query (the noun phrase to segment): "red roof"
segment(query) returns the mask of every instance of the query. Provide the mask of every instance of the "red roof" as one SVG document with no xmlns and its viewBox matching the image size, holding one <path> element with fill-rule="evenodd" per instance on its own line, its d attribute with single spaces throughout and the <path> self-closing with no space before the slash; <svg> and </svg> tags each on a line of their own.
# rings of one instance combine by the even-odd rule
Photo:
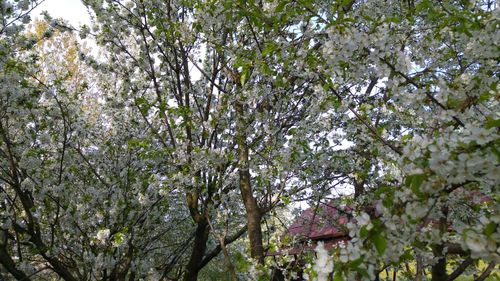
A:
<svg viewBox="0 0 500 281">
<path fill-rule="evenodd" d="M 310 251 L 315 249 L 318 241 L 323 241 L 325 249 L 329 250 L 338 243 L 345 241 L 349 239 L 347 232 L 346 234 L 345 226 L 349 220 L 352 209 L 348 207 L 339 207 L 334 205 L 334 203 L 320 203 L 320 205 L 304 210 L 298 218 L 288 227 L 286 235 L 290 236 L 296 243 L 280 249 L 276 252 L 269 252 L 265 254 L 269 256 L 288 254 L 289 255 L 298 255 L 305 251 Z M 309 244 L 304 243 L 311 240 Z"/>
<path fill-rule="evenodd" d="M 334 206 L 333 204 L 319 203 L 321 205 L 304 210 L 302 213 L 288 229 L 288 234 L 300 240 L 308 239 L 315 240 L 343 237 L 347 235 L 343 229 L 343 227 L 348 223 L 348 215 L 351 211 L 351 209 L 346 207 L 343 208 Z"/>
<path fill-rule="evenodd" d="M 309 251 L 313 251 L 317 246 L 317 241 L 306 245 L 300 245 L 292 247 L 286 248 L 282 248 L 275 252 L 267 252 L 266 255 L 269 256 L 290 255 L 299 255 L 302 253 Z M 324 249 L 329 250 L 339 243 L 345 242 L 350 238 L 346 237 L 341 237 L 332 240 L 324 241 Z"/>
</svg>

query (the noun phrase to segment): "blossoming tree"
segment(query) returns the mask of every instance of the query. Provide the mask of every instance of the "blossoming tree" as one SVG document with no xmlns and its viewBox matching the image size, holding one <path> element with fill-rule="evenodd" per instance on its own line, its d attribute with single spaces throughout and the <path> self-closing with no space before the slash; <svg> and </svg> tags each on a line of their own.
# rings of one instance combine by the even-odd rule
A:
<svg viewBox="0 0 500 281">
<path fill-rule="evenodd" d="M 356 174 L 357 181 L 363 183 L 364 200 L 377 210 L 368 214 L 361 208 L 357 224 L 352 224 L 350 230 L 351 242 L 339 252 L 340 260 L 335 269 L 335 278 L 355 278 L 348 272 L 357 271 L 357 277 L 373 279 L 386 267 L 397 267 L 406 261 L 417 260 L 416 279 L 423 280 L 423 268 L 429 268 L 432 280 L 454 280 L 475 260 L 480 259 L 490 262 L 481 278 L 485 278 L 499 260 L 498 203 L 499 165 L 498 142 L 498 37 L 494 31 L 497 27 L 498 5 L 490 1 L 448 2 L 435 4 L 430 1 L 391 2 L 390 6 L 378 1 L 354 1 L 351 11 L 337 9 L 332 16 L 324 16 L 327 36 L 322 45 L 324 62 L 321 68 L 325 98 L 334 97 L 336 113 L 344 113 L 343 119 L 346 123 L 342 127 L 355 148 L 362 144 L 360 172 Z M 450 274 L 447 270 L 447 259 L 459 255 L 462 259 Z"/>
<path fill-rule="evenodd" d="M 354 216 L 347 228 L 351 241 L 328 252 L 321 244 L 316 249 L 317 258 L 305 277 L 316 280 L 374 280 L 386 269 L 403 271 L 410 280 L 453 280 L 482 261 L 478 280 L 483 280 L 493 271 L 500 258 L 498 187 L 500 183 L 498 64 L 498 4 L 494 1 L 389 1 L 363 0 L 337 1 L 233 1 L 83 0 L 93 15 L 93 26 L 80 28 L 80 37 L 92 37 L 100 54 L 94 57 L 81 45 L 63 21 L 49 19 L 29 32 L 22 29 L 29 21 L 28 13 L 39 1 L 0 1 L 2 25 L 0 32 L 0 195 L 0 274 L 20 280 L 43 280 L 43 276 L 68 280 L 201 280 L 200 271 L 222 253 L 231 280 L 263 278 L 271 261 L 264 258 L 274 232 L 267 219 L 295 200 L 323 200 L 344 195 L 337 188 L 353 190 L 350 200 Z M 249 278 L 234 258 L 241 250 L 258 270 Z M 240 241 L 248 233 L 248 249 L 231 246 Z M 413 263 L 415 270 L 402 266 Z"/>
</svg>

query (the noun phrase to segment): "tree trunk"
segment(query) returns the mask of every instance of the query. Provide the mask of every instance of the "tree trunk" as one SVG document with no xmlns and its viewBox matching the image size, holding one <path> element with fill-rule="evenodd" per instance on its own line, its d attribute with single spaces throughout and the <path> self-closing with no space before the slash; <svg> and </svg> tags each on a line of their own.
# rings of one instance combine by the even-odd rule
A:
<svg viewBox="0 0 500 281">
<path fill-rule="evenodd" d="M 248 229 L 248 233 L 250 242 L 251 254 L 252 258 L 257 259 L 259 263 L 263 263 L 264 255 L 262 238 L 261 223 L 261 216 L 260 211 L 255 198 L 253 197 L 251 189 L 249 172 L 240 170 L 240 189 L 246 210 L 247 215 Z"/>
<path fill-rule="evenodd" d="M 261 213 L 256 200 L 253 195 L 250 178 L 249 165 L 249 151 L 246 138 L 247 138 L 246 131 L 247 127 L 243 115 L 243 105 L 236 101 L 236 116 L 237 120 L 236 129 L 236 139 L 238 146 L 239 172 L 239 186 L 247 216 L 248 232 L 250 243 L 251 257 L 255 259 L 262 264 L 264 261 L 264 254 L 262 238 L 261 221 Z"/>
<path fill-rule="evenodd" d="M 208 239 L 209 233 L 209 228 L 206 219 L 202 219 L 197 222 L 197 226 L 195 234 L 193 246 L 190 258 L 188 263 L 185 268 L 184 281 L 195 281 L 198 279 L 198 275 L 200 267 L 199 266 L 202 260 L 206 250 L 206 243 Z"/>
<path fill-rule="evenodd" d="M 438 257 L 438 261 L 432 266 L 431 271 L 432 276 L 431 281 L 435 281 L 446 280 L 448 279 L 446 268 L 447 261 L 446 258 L 446 254 L 442 251 L 444 251 L 444 245 L 442 241 L 440 244 L 432 245 L 432 249 L 434 257 Z M 442 209 L 442 216 L 439 221 L 438 226 L 442 238 L 447 231 L 447 221 L 448 209 L 445 205 Z"/>
<path fill-rule="evenodd" d="M 447 280 L 446 265 L 446 257 L 443 253 L 444 246 L 440 245 L 434 245 L 433 248 L 433 252 L 436 257 L 439 257 L 438 261 L 432 266 L 431 271 L 432 277 L 431 281 L 436 281 Z"/>
<path fill-rule="evenodd" d="M 231 258 L 228 251 L 224 241 L 225 238 L 223 237 L 219 237 L 219 239 L 222 250 L 227 268 L 230 276 L 231 281 L 238 281 L 238 276 L 237 278 L 236 270 L 231 260 Z"/>
<path fill-rule="evenodd" d="M 10 256 L 4 248 L 0 248 L 0 265 L 1 263 L 0 269 L 2 266 L 17 280 L 21 280 L 30 281 L 31 279 L 23 272 L 17 269 L 15 264 L 11 257 Z"/>
<path fill-rule="evenodd" d="M 416 272 L 415 281 L 422 281 L 423 279 L 424 274 L 423 269 L 424 268 L 422 258 L 418 253 L 415 254 L 416 266 Z"/>
</svg>

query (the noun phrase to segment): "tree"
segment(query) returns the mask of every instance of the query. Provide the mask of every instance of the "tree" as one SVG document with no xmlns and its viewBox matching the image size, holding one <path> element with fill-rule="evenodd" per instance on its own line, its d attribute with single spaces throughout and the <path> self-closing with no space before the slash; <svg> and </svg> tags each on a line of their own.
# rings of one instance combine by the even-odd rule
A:
<svg viewBox="0 0 500 281">
<path fill-rule="evenodd" d="M 326 29 L 328 36 L 323 45 L 325 97 L 334 97 L 338 113 L 348 112 L 343 118 L 342 128 L 352 142 L 354 151 L 362 150 L 357 180 L 364 183 L 363 191 L 371 190 L 364 198 L 377 212 L 369 212 L 370 220 L 352 226 L 351 233 L 354 238 L 347 248 L 340 251 L 341 257 L 346 263 L 337 263 L 336 274 L 340 279 L 344 272 L 359 272 L 372 279 L 386 266 L 396 267 L 416 257 L 426 257 L 423 267 L 429 267 L 433 280 L 451 280 L 460 275 L 473 259 L 481 258 L 494 264 L 498 261 L 497 247 L 498 243 L 497 217 L 498 201 L 494 191 L 498 183 L 498 122 L 495 114 L 498 82 L 497 57 L 493 43 L 494 18 L 498 10 L 496 3 L 489 1 L 443 3 L 435 5 L 428 1 L 394 2 L 387 6 L 375 1 L 355 2 L 351 12 L 338 10 L 334 17 L 327 18 Z M 463 256 L 464 262 L 451 274 L 446 272 L 447 259 L 457 254 Z M 360 215 L 368 211 L 360 207 Z"/>
<path fill-rule="evenodd" d="M 173 152 L 164 159 L 176 167 L 166 178 L 177 177 L 181 180 L 173 185 L 185 191 L 187 205 L 196 228 L 191 256 L 186 266 L 184 278 L 188 280 L 196 279 L 197 273 L 204 261 L 205 252 L 210 230 L 208 221 L 215 222 L 213 213 L 225 200 L 221 196 L 234 196 L 235 188 L 239 189 L 246 212 L 246 224 L 241 229 L 248 228 L 251 256 L 262 264 L 264 260 L 264 249 L 261 224 L 263 216 L 279 202 L 279 197 L 288 191 L 288 183 L 300 168 L 301 158 L 289 163 L 289 149 L 284 147 L 293 128 L 305 113 L 309 105 L 308 97 L 313 94 L 310 81 L 315 77 L 301 77 L 299 73 L 295 73 L 288 57 L 284 58 L 277 54 L 280 48 L 268 40 L 275 34 L 285 44 L 296 45 L 290 51 L 296 56 L 300 45 L 311 40 L 307 35 L 290 43 L 294 24 L 292 20 L 284 20 L 282 26 L 263 25 L 258 17 L 264 9 L 256 3 L 250 4 L 227 2 L 201 3 L 146 3 L 138 1 L 121 2 L 111 1 L 106 3 L 87 1 L 87 5 L 94 10 L 100 26 L 99 41 L 114 52 L 109 54 L 112 69 L 118 69 L 123 80 L 127 80 L 127 95 L 133 100 L 147 121 L 150 131 L 166 149 Z M 304 47 L 302 56 L 309 57 L 308 47 Z M 303 8 L 297 5 L 296 18 Z M 238 182 L 234 182 L 236 174 L 238 170 Z M 193 77 L 195 71 L 200 77 Z"/>
<path fill-rule="evenodd" d="M 451 1 L 435 4 L 428 0 L 412 1 L 198 1 L 84 0 L 95 20 L 91 27 L 82 27 L 79 35 L 94 38 L 101 54 L 94 57 L 80 43 L 64 21 L 49 19 L 30 32 L 23 31 L 20 22 L 37 1 L 2 2 L 1 52 L 0 141 L 1 232 L 0 263 L 14 279 L 37 280 L 45 276 L 70 280 L 200 279 L 199 271 L 221 253 L 232 279 L 243 278 L 238 261 L 246 258 L 256 271 L 249 279 L 265 278 L 266 254 L 274 234 L 268 219 L 292 201 L 307 200 L 312 204 L 342 196 L 352 205 L 354 220 L 347 226 L 352 241 L 330 253 L 319 246 L 317 265 L 307 270 L 311 273 L 333 259 L 335 280 L 376 279 L 385 268 L 397 270 L 416 259 L 416 273 L 408 267 L 403 272 L 411 279 L 422 280 L 425 269 L 433 280 L 453 280 L 483 260 L 488 263 L 478 280 L 490 274 L 499 260 L 498 174 L 498 68 L 497 3 L 490 1 Z M 241 251 L 232 244 L 248 233 L 248 250 Z M 341 189 L 352 189 L 354 195 L 348 198 Z M 324 270 L 316 277 L 329 278 Z"/>
<path fill-rule="evenodd" d="M 8 56 L 2 57 L 2 93 L 0 131 L 2 210 L 2 239 L 0 263 L 14 278 L 21 280 L 38 280 L 44 276 L 69 280 L 82 280 L 140 278 L 149 275 L 158 276 L 175 265 L 191 238 L 183 240 L 174 239 L 183 233 L 183 223 L 188 213 L 177 207 L 177 196 L 174 192 L 167 200 L 162 192 L 151 187 L 162 186 L 162 179 L 152 174 L 155 156 L 146 148 L 152 143 L 144 139 L 143 126 L 133 126 L 140 117 L 139 113 L 125 110 L 115 111 L 116 106 L 123 104 L 118 100 L 110 101 L 109 97 L 116 93 L 112 77 L 87 67 L 79 57 L 85 58 L 85 49 L 79 47 L 74 34 L 67 33 L 64 22 L 49 19 L 48 23 L 37 23 L 33 32 L 19 33 L 2 38 L 2 44 L 19 49 L 8 49 Z M 178 211 L 171 213 L 166 212 L 170 207 Z M 10 40 L 20 40 L 15 44 L 7 44 Z M 165 214 L 170 216 L 165 224 Z"/>
</svg>

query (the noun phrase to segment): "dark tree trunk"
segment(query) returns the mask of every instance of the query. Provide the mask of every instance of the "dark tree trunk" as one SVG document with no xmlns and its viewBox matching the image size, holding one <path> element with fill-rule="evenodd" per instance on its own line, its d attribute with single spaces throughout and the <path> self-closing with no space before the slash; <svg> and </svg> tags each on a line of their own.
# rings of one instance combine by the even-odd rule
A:
<svg viewBox="0 0 500 281">
<path fill-rule="evenodd" d="M 189 261 L 185 269 L 184 281 L 195 281 L 198 279 L 198 275 L 200 268 L 200 264 L 202 260 L 206 250 L 206 244 L 208 239 L 209 233 L 209 229 L 208 224 L 206 220 L 202 219 L 197 224 L 192 251 Z"/>
<path fill-rule="evenodd" d="M 355 198 L 359 198 L 363 193 L 364 195 L 364 181 L 362 180 L 356 180 L 355 178 L 354 183 L 354 187 L 355 191 L 354 196 Z"/>
<path fill-rule="evenodd" d="M 30 281 L 31 279 L 23 272 L 17 269 L 15 264 L 11 257 L 10 256 L 4 248 L 0 248 L 0 264 L 17 280 L 21 280 Z"/>
<path fill-rule="evenodd" d="M 431 281 L 436 281 L 447 280 L 448 278 L 446 267 L 447 262 L 446 255 L 444 252 L 444 245 L 442 241 L 440 244 L 433 245 L 432 248 L 434 256 L 438 258 L 438 261 L 432 266 L 431 271 L 432 276 Z M 443 236 L 447 230 L 447 221 L 448 209 L 446 206 L 442 208 L 442 216 L 439 221 L 438 225 L 441 236 Z"/>
<path fill-rule="evenodd" d="M 438 281 L 447 280 L 446 265 L 446 258 L 443 252 L 444 247 L 441 245 L 436 245 L 434 246 L 433 247 L 433 251 L 435 256 L 439 257 L 437 263 L 432 266 L 431 271 L 432 277 L 431 281 Z"/>
</svg>

